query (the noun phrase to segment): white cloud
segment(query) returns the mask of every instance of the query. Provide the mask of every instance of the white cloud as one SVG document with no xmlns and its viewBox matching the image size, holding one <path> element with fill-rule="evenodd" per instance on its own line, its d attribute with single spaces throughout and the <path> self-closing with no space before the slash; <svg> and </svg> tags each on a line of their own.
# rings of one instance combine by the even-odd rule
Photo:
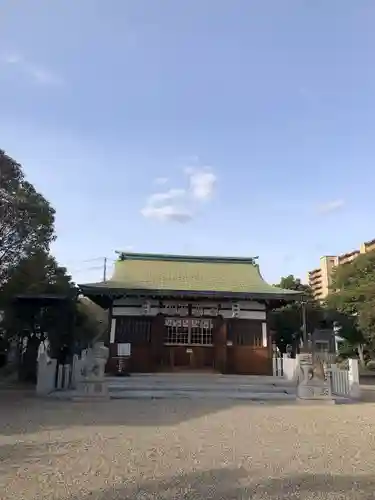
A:
<svg viewBox="0 0 375 500">
<path fill-rule="evenodd" d="M 56 74 L 47 68 L 25 59 L 20 54 L 14 53 L 9 53 L 7 54 L 3 54 L 0 58 L 0 62 L 6 65 L 12 66 L 16 70 L 17 70 L 39 85 L 59 85 L 63 83 L 62 79 Z"/>
<path fill-rule="evenodd" d="M 148 205 L 153 205 L 173 200 L 177 198 L 179 198 L 183 197 L 186 193 L 185 189 L 180 189 L 174 188 L 165 192 L 155 193 L 150 196 L 148 200 Z"/>
<path fill-rule="evenodd" d="M 160 221 L 176 221 L 182 223 L 187 222 L 193 218 L 193 214 L 182 208 L 172 205 L 164 205 L 159 207 L 150 205 L 145 207 L 141 211 L 141 213 L 144 217 L 156 219 Z"/>
<path fill-rule="evenodd" d="M 213 195 L 215 188 L 217 179 L 212 169 L 208 167 L 192 168 L 185 169 L 188 179 L 188 189 L 176 188 L 172 188 L 168 190 L 151 194 L 147 200 L 145 207 L 140 211 L 144 217 L 151 218 L 161 221 L 176 221 L 182 223 L 188 222 L 193 218 L 200 203 L 209 200 Z M 162 184 L 166 182 L 165 178 L 160 178 L 158 183 Z"/>
<path fill-rule="evenodd" d="M 202 168 L 190 168 L 186 169 L 186 173 L 188 174 L 189 178 L 190 186 L 190 190 L 192 197 L 198 200 L 204 201 L 210 199 L 213 195 L 216 185 L 217 179 L 211 168 L 207 167 Z"/>
<path fill-rule="evenodd" d="M 166 177 L 159 177 L 155 179 L 155 184 L 159 185 L 163 185 L 167 183 L 169 179 Z"/>
<path fill-rule="evenodd" d="M 333 200 L 319 205 L 318 208 L 318 213 L 322 214 L 326 214 L 339 210 L 343 208 L 345 204 L 345 201 L 341 199 L 337 199 L 339 200 Z"/>
<path fill-rule="evenodd" d="M 142 215 L 148 218 L 152 218 L 160 220 L 171 220 L 181 222 L 186 222 L 192 218 L 192 215 L 189 210 L 184 207 L 186 200 L 186 190 L 179 188 L 174 188 L 167 191 L 152 194 L 148 199 L 145 207 L 141 211 Z"/>
</svg>

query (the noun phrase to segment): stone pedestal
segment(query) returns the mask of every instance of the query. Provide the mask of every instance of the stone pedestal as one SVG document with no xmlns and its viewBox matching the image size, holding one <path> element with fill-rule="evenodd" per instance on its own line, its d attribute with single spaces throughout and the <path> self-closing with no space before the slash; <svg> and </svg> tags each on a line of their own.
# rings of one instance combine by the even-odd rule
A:
<svg viewBox="0 0 375 500">
<path fill-rule="evenodd" d="M 77 383 L 77 391 L 74 399 L 76 400 L 109 399 L 108 384 L 105 378 L 105 367 L 108 356 L 109 348 L 105 347 L 103 342 L 98 342 L 92 348 L 88 350 L 81 369 L 80 379 Z"/>
<path fill-rule="evenodd" d="M 323 366 L 320 362 L 313 362 L 312 359 L 306 356 L 305 358 L 300 360 L 298 376 L 297 391 L 297 401 L 303 403 L 319 403 L 334 404 L 335 400 L 332 398 L 330 381 L 329 376 L 326 378 Z"/>
<path fill-rule="evenodd" d="M 36 392 L 38 396 L 47 396 L 55 390 L 55 381 L 57 365 L 57 360 L 49 358 L 48 354 L 46 352 L 42 352 L 39 357 L 38 361 L 37 372 L 37 379 Z"/>
<path fill-rule="evenodd" d="M 91 399 L 100 399 L 109 397 L 108 388 L 106 381 L 102 380 L 101 381 L 94 378 L 92 379 L 86 379 L 80 383 L 75 396 L 75 399 L 79 398 L 80 399 L 90 398 Z"/>
</svg>

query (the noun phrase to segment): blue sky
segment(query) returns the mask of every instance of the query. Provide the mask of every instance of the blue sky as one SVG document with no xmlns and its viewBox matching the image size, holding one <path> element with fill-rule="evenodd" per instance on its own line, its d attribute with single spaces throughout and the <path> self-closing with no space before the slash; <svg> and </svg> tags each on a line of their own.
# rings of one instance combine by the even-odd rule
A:
<svg viewBox="0 0 375 500">
<path fill-rule="evenodd" d="M 291 272 L 305 279 L 306 271 L 317 266 L 320 255 L 340 253 L 360 246 L 360 242 L 374 238 L 375 124 L 375 3 L 371 0 L 230 0 L 25 0 L 21 2 L 2 1 L 0 13 L 0 147 L 23 164 L 27 176 L 57 209 L 57 239 L 52 251 L 78 282 L 100 280 L 101 256 L 115 257 L 114 250 L 151 252 L 251 256 L 258 255 L 263 275 L 271 282 Z"/>
</svg>

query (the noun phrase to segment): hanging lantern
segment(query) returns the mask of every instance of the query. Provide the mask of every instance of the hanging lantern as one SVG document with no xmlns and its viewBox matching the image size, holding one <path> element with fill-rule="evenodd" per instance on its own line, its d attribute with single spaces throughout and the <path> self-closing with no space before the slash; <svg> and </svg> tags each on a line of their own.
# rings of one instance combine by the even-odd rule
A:
<svg viewBox="0 0 375 500">
<path fill-rule="evenodd" d="M 151 305 L 149 301 L 145 301 L 143 305 L 143 312 L 145 315 L 149 315 L 151 312 Z"/>
<path fill-rule="evenodd" d="M 240 313 L 240 307 L 238 303 L 233 303 L 232 306 L 232 318 L 236 318 L 239 317 Z"/>
</svg>

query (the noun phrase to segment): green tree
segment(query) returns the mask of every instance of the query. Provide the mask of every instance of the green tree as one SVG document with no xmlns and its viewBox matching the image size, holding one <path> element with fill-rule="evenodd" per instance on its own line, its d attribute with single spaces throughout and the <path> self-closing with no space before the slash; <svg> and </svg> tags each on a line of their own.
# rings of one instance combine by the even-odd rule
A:
<svg viewBox="0 0 375 500">
<path fill-rule="evenodd" d="M 305 294 L 306 300 L 311 301 L 313 296 L 312 291 L 310 286 L 302 283 L 300 279 L 295 277 L 294 275 L 290 275 L 281 278 L 279 283 L 275 286 L 285 289 L 293 290 L 295 291 L 299 291 Z"/>
<path fill-rule="evenodd" d="M 339 353 L 343 355 L 347 353 L 352 356 L 357 352 L 361 364 L 365 365 L 364 352 L 366 343 L 366 339 L 358 325 L 356 316 L 352 316 L 333 309 L 332 308 L 328 310 L 328 314 L 334 325 L 335 334 L 343 338 L 344 342 L 343 346 L 339 349 Z"/>
<path fill-rule="evenodd" d="M 0 150 L 0 291 L 9 278 L 12 271 L 23 260 L 39 249 L 48 251 L 49 245 L 54 237 L 54 210 L 43 196 L 35 190 L 34 186 L 26 181 L 21 165 Z"/>
<path fill-rule="evenodd" d="M 327 306 L 330 311 L 336 311 L 336 315 L 339 315 L 338 323 L 343 325 L 340 335 L 358 349 L 360 357 L 363 363 L 363 348 L 365 343 L 373 353 L 375 346 L 375 252 L 368 252 L 370 253 L 360 255 L 351 262 L 337 267 L 333 274 L 330 293 L 327 298 Z"/>
<path fill-rule="evenodd" d="M 3 288 L 5 298 L 11 298 L 19 294 L 49 294 L 54 293 L 67 294 L 76 287 L 67 273 L 66 268 L 59 266 L 54 258 L 43 250 L 38 250 L 31 255 L 21 260 L 17 266 L 8 271 L 8 282 Z"/>
<path fill-rule="evenodd" d="M 271 328 L 275 333 L 275 342 L 280 351 L 284 352 L 288 344 L 292 345 L 296 348 L 302 336 L 302 326 L 303 322 L 301 301 L 297 301 L 283 306 L 272 311 L 270 316 L 271 324 Z M 289 275 L 281 278 L 279 283 L 274 286 L 295 291 L 300 291 L 303 295 L 304 302 L 307 302 L 306 307 L 307 312 L 306 317 L 307 327 L 307 331 L 312 332 L 319 324 L 322 319 L 322 310 L 318 303 L 314 301 L 311 288 L 293 275 Z"/>
<path fill-rule="evenodd" d="M 3 307 L 5 312 L 2 326 L 8 338 L 18 339 L 21 343 L 26 336 L 28 340 L 28 349 L 33 352 L 27 356 L 29 366 L 25 368 L 27 374 L 32 373 L 31 378 L 35 378 L 35 356 L 41 339 L 39 335 L 37 339 L 35 334 L 41 332 L 46 335 L 50 343 L 52 356 L 56 357 L 61 348 L 65 344 L 72 347 L 76 342 L 83 348 L 94 338 L 101 334 L 107 325 L 105 312 L 89 300 L 89 305 L 78 298 L 78 289 L 67 273 L 65 268 L 59 266 L 54 258 L 42 250 L 39 250 L 27 258 L 22 259 L 18 266 L 11 270 L 6 284 L 3 288 Z M 20 305 L 15 305 L 14 300 L 19 295 L 36 297 L 35 301 L 28 300 Z M 48 297 L 46 296 L 59 297 L 66 299 L 61 301 L 37 300 L 37 297 Z M 98 308 L 102 313 L 101 317 Z"/>
</svg>

